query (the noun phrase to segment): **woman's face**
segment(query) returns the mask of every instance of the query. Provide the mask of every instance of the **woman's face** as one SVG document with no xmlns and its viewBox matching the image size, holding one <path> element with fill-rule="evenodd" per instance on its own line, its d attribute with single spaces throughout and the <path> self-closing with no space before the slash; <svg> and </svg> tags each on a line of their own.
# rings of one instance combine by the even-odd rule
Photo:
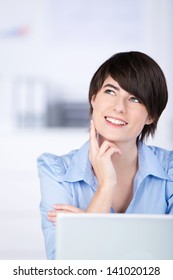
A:
<svg viewBox="0 0 173 280">
<path fill-rule="evenodd" d="M 109 76 L 104 82 L 102 87 L 97 95 L 93 96 L 91 102 L 93 109 L 93 113 L 92 117 L 97 131 L 103 138 L 117 143 L 122 142 L 134 141 L 136 144 L 136 139 L 139 135 L 143 129 L 144 125 L 150 125 L 153 121 L 149 116 L 146 107 L 142 104 L 140 100 L 133 95 L 122 89 L 118 83 L 114 79 Z"/>
</svg>

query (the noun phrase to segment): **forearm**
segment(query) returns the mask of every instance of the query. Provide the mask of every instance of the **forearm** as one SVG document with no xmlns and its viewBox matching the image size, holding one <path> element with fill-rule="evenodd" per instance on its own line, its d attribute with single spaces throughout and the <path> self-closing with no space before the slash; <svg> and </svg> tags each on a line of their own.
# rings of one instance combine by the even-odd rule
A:
<svg viewBox="0 0 173 280">
<path fill-rule="evenodd" d="M 88 213 L 109 213 L 112 205 L 113 192 L 111 188 L 101 187 L 98 186 L 98 187 L 88 207 L 86 211 Z"/>
</svg>

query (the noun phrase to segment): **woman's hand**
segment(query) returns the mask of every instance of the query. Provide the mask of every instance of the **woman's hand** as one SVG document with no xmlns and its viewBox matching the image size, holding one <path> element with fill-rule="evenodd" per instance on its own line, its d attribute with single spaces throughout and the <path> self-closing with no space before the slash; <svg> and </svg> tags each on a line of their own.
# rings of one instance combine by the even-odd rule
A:
<svg viewBox="0 0 173 280">
<path fill-rule="evenodd" d="M 57 204 L 52 207 L 56 210 L 52 210 L 48 212 L 48 219 L 50 222 L 54 222 L 54 223 L 56 222 L 56 218 L 59 213 L 85 213 L 85 211 L 80 209 L 81 208 L 74 207 L 76 206 L 61 204 Z"/>
<path fill-rule="evenodd" d="M 94 195 L 88 207 L 87 212 L 90 213 L 109 213 L 113 203 L 113 199 L 115 190 L 117 183 L 117 178 L 116 171 L 113 164 L 112 159 L 112 155 L 115 154 L 121 155 L 121 152 L 117 146 L 111 142 L 105 140 L 100 147 L 96 136 L 96 132 L 93 121 L 91 121 L 90 136 L 90 147 L 89 158 L 95 174 L 97 178 L 98 182 L 98 186 Z"/>
<path fill-rule="evenodd" d="M 98 141 L 96 136 L 96 132 L 93 120 L 91 120 L 90 137 L 90 151 L 89 155 L 90 161 L 93 167 L 96 177 L 97 177 L 99 186 L 106 185 L 112 186 L 116 186 L 117 180 L 116 172 L 111 158 L 113 154 L 116 154 L 121 155 L 121 151 L 120 150 L 116 145 L 109 141 L 105 140 L 99 148 L 99 146 Z"/>
</svg>

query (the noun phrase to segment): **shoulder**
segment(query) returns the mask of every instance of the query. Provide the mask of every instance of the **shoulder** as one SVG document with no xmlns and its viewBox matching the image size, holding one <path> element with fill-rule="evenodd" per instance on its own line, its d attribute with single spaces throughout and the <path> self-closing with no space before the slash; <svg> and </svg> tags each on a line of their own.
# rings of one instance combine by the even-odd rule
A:
<svg viewBox="0 0 173 280">
<path fill-rule="evenodd" d="M 45 174 L 55 178 L 56 176 L 56 180 L 61 181 L 61 182 L 65 180 L 70 182 L 74 181 L 78 178 L 79 179 L 83 178 L 88 162 L 88 151 L 89 147 L 88 140 L 86 143 L 82 145 L 79 149 L 73 150 L 67 154 L 63 155 L 60 156 L 48 153 L 44 153 L 38 157 L 37 162 L 38 170 L 40 178 L 42 176 L 41 175 Z"/>
<path fill-rule="evenodd" d="M 173 176 L 173 150 L 169 150 L 162 148 L 154 146 L 147 146 L 147 147 L 153 154 L 158 160 L 163 167 L 164 169 L 167 173 L 168 174 Z"/>
<path fill-rule="evenodd" d="M 74 151 L 71 151 L 67 154 L 59 156 L 54 154 L 48 153 L 44 153 L 40 155 L 37 159 L 37 165 L 39 173 L 43 172 L 48 173 L 54 175 L 64 175 L 69 166 L 71 161 L 77 150 L 72 150 Z"/>
</svg>

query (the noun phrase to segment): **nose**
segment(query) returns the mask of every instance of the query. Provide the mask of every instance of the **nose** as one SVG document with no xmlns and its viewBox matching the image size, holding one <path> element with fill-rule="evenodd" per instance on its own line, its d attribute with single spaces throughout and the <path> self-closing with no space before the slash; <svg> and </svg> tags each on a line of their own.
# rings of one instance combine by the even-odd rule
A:
<svg viewBox="0 0 173 280">
<path fill-rule="evenodd" d="M 113 110 L 119 113 L 125 113 L 126 111 L 126 106 L 124 98 L 123 98 L 119 96 L 117 96 L 115 101 Z"/>
</svg>

